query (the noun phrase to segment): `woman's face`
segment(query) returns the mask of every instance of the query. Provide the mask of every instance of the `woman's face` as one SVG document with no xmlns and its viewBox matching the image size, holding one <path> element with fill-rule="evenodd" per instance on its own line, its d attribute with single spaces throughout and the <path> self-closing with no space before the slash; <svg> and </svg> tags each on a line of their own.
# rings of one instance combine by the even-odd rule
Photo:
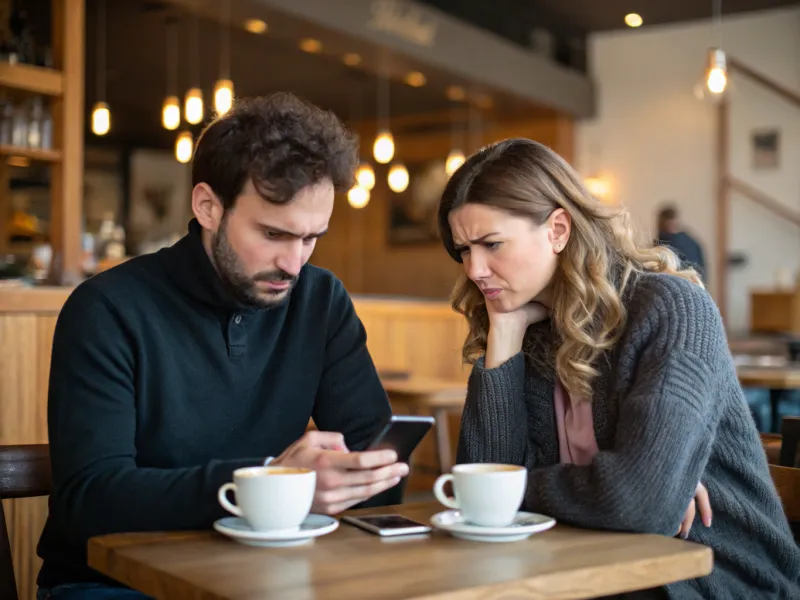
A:
<svg viewBox="0 0 800 600">
<path fill-rule="evenodd" d="M 466 275 L 476 284 L 485 297 L 488 308 L 496 312 L 512 312 L 534 299 L 549 307 L 553 304 L 550 297 L 550 286 L 555 273 L 559 253 L 564 247 L 569 237 L 570 219 L 564 209 L 556 209 L 542 225 L 536 225 L 530 218 L 486 205 L 470 203 L 453 210 L 448 218 L 455 246 L 461 255 Z"/>
</svg>

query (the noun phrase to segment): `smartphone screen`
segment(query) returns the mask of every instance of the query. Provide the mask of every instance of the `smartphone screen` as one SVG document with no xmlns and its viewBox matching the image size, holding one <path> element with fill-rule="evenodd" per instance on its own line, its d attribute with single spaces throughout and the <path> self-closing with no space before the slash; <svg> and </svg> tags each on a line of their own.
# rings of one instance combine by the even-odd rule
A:
<svg viewBox="0 0 800 600">
<path fill-rule="evenodd" d="M 408 462 L 412 453 L 418 444 L 432 427 L 435 421 L 432 417 L 394 415 L 379 432 L 373 441 L 369 444 L 368 449 L 394 449 L 397 453 L 400 462 Z"/>
<path fill-rule="evenodd" d="M 390 514 L 388 515 L 368 515 L 358 517 L 348 516 L 343 517 L 342 520 L 356 526 L 376 534 L 384 536 L 405 535 L 419 533 L 425 533 L 431 531 L 431 527 L 398 514 Z"/>
</svg>

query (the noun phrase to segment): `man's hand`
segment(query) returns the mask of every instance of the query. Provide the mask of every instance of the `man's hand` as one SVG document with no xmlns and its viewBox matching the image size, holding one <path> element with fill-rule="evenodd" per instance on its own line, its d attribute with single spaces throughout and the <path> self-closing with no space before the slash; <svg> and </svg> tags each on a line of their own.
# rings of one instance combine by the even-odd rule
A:
<svg viewBox="0 0 800 600">
<path fill-rule="evenodd" d="M 316 513 L 337 514 L 398 484 L 401 478 L 409 473 L 408 465 L 398 463 L 396 453 L 391 450 L 382 450 L 359 452 L 348 452 L 342 434 L 333 432 L 308 431 L 269 465 L 306 468 L 316 471 L 316 486 L 314 502 L 311 510 Z"/>
</svg>

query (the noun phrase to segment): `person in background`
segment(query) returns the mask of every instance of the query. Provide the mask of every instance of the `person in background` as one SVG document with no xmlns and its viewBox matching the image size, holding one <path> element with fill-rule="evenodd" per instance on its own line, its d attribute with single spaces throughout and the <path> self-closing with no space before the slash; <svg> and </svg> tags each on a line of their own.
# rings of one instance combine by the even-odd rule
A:
<svg viewBox="0 0 800 600">
<path fill-rule="evenodd" d="M 683 262 L 684 267 L 696 270 L 701 278 L 705 279 L 706 268 L 703 250 L 699 243 L 688 233 L 683 229 L 677 208 L 671 204 L 662 208 L 658 214 L 658 234 L 653 244 L 667 246 L 673 250 Z"/>
<path fill-rule="evenodd" d="M 49 385 L 48 418 L 53 481 L 50 512 L 37 551 L 44 561 L 38 579 L 40 600 L 143 598 L 140 593 L 118 586 L 87 566 L 86 548 L 89 537 L 116 532 L 208 528 L 225 513 L 217 502 L 217 490 L 237 468 L 269 464 L 315 469 L 318 478 L 312 512 L 336 514 L 354 505 L 400 503 L 402 478 L 409 472 L 392 451 L 362 451 L 392 412 L 366 345 L 365 330 L 342 283 L 330 272 L 307 264 L 317 241 L 327 231 L 334 204 L 334 192 L 351 188 L 357 163 L 357 141 L 334 116 L 285 93 L 243 101 L 209 125 L 198 139 L 192 165 L 191 221 L 186 236 L 169 248 L 135 258 L 85 281 L 73 291 L 59 315 L 54 337 Z M 320 430 L 306 432 L 311 417 Z"/>
<path fill-rule="evenodd" d="M 597 203 L 568 163 L 545 146 L 527 139 L 509 139 L 486 147 L 469 158 L 450 178 L 440 201 L 439 224 L 444 246 L 452 258 L 463 265 L 464 275 L 454 291 L 453 308 L 466 316 L 469 329 L 462 353 L 472 364 L 457 454 L 458 463 L 503 463 L 527 466 L 529 480 L 521 508 L 551 516 L 564 523 L 586 528 L 680 536 L 714 549 L 714 567 L 711 575 L 644 592 L 636 597 L 690 599 L 800 598 L 800 555 L 769 472 L 766 457 L 740 387 L 718 309 L 693 270 L 680 268 L 676 255 L 667 248 L 638 246 L 627 212 Z M 695 503 L 700 503 L 704 524 L 695 523 Z M 704 485 L 713 504 L 713 523 L 706 501 Z"/>
</svg>

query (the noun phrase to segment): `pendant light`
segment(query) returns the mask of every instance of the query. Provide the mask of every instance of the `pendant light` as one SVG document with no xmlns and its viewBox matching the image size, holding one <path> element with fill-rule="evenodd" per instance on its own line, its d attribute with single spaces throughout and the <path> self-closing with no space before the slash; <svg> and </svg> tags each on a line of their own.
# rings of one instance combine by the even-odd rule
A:
<svg viewBox="0 0 800 600">
<path fill-rule="evenodd" d="M 214 92 L 214 102 L 215 110 L 218 116 L 224 115 L 232 107 L 234 96 L 234 88 L 232 80 L 230 78 L 230 49 L 231 45 L 230 40 L 231 0 L 222 0 L 223 15 L 220 21 L 220 79 L 216 82 Z"/>
<path fill-rule="evenodd" d="M 204 106 L 202 90 L 198 87 L 200 83 L 199 62 L 199 26 L 200 28 L 199 16 L 195 15 L 193 28 L 191 60 L 192 66 L 194 87 L 192 87 L 187 91 L 184 101 L 184 119 L 189 123 L 194 125 L 199 123 L 203 120 L 204 114 Z"/>
<path fill-rule="evenodd" d="M 176 159 L 181 163 L 187 163 L 191 160 L 193 152 L 193 140 L 192 135 L 189 131 L 183 130 L 176 139 L 175 152 Z"/>
<path fill-rule="evenodd" d="M 388 70 L 386 63 L 387 59 L 383 59 L 379 75 L 378 86 L 378 121 L 383 123 L 379 130 L 373 145 L 373 156 L 376 161 L 381 164 L 388 164 L 394 156 L 395 148 L 394 139 L 389 127 L 390 113 L 390 86 Z"/>
<path fill-rule="evenodd" d="M 98 0 L 96 36 L 96 61 L 97 101 L 93 108 L 91 118 L 91 128 L 93 133 L 98 136 L 106 135 L 109 131 L 111 126 L 111 115 L 109 106 L 105 101 L 106 85 L 106 0 Z"/>
<path fill-rule="evenodd" d="M 162 126 L 168 130 L 175 130 L 179 127 L 181 118 L 180 101 L 177 94 L 178 64 L 178 45 L 176 25 L 176 20 L 172 18 L 167 20 L 166 25 L 166 51 L 167 73 L 166 89 L 168 94 L 165 99 L 162 106 Z"/>
<path fill-rule="evenodd" d="M 728 76 L 727 71 L 727 63 L 725 53 L 722 49 L 722 21 L 721 0 L 712 0 L 712 14 L 717 35 L 718 41 L 717 47 L 710 48 L 708 51 L 705 77 L 707 89 L 713 94 L 718 95 L 724 93 L 727 87 Z"/>
<path fill-rule="evenodd" d="M 408 171 L 404 164 L 400 163 L 395 163 L 389 170 L 387 178 L 387 182 L 391 190 L 396 193 L 402 193 L 407 189 L 410 180 Z"/>
<path fill-rule="evenodd" d="M 347 196 L 348 202 L 352 207 L 357 209 L 364 208 L 368 203 L 370 199 L 370 191 L 357 183 L 348 191 Z"/>
</svg>

